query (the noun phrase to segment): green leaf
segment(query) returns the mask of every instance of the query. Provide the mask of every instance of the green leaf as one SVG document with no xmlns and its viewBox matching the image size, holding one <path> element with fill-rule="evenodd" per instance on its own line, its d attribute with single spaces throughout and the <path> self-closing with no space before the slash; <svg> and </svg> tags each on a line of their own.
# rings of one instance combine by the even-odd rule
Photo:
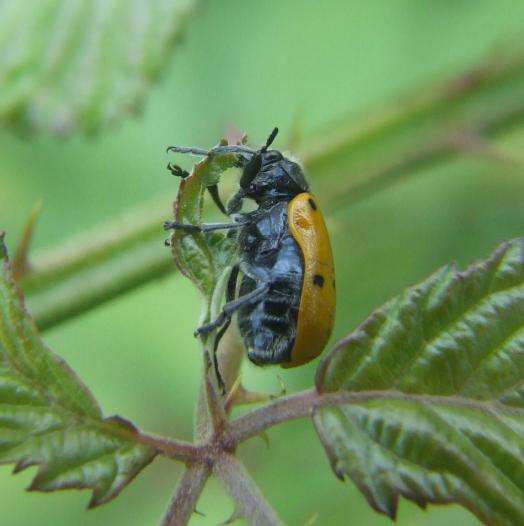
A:
<svg viewBox="0 0 524 526">
<path fill-rule="evenodd" d="M 487 524 L 524 525 L 524 237 L 504 244 L 487 260 L 473 265 L 461 274 L 452 266 L 445 267 L 420 284 L 410 288 L 375 312 L 356 330 L 338 343 L 322 361 L 317 374 L 318 391 L 341 393 L 341 403 L 318 411 L 313 418 L 336 475 L 349 475 L 375 509 L 394 518 L 400 494 L 420 504 L 457 502 L 465 506 Z"/>
<path fill-rule="evenodd" d="M 0 2 L 0 121 L 5 126 L 26 130 L 48 129 L 61 134 L 79 128 L 85 131 L 93 131 L 100 127 L 114 122 L 127 113 L 138 109 L 152 80 L 166 64 L 171 48 L 177 39 L 183 22 L 195 0 L 182 0 L 92 1 L 74 0 L 69 2 L 50 0 L 34 2 L 29 10 L 25 3 L 17 0 Z"/>
<path fill-rule="evenodd" d="M 153 459 L 156 453 L 152 448 L 141 443 L 136 429 L 129 423 L 118 417 L 104 418 L 92 395 L 65 363 L 46 348 L 31 318 L 25 309 L 21 295 L 13 281 L 3 239 L 5 234 L 0 233 L 0 263 L 2 272 L 0 278 L 0 463 L 16 463 L 15 473 L 34 465 L 40 466 L 29 489 L 47 491 L 69 488 L 90 488 L 94 492 L 89 506 L 95 506 L 114 498 L 132 478 Z"/>
<path fill-rule="evenodd" d="M 224 272 L 231 263 L 235 253 L 235 245 L 225 233 L 217 231 L 201 233 L 175 230 L 171 239 L 174 258 L 180 271 L 195 283 L 206 299 L 211 300 L 219 281 L 223 278 Z M 190 175 L 182 180 L 174 206 L 175 220 L 180 223 L 196 225 L 202 224 L 202 216 L 204 197 L 207 187 L 215 185 L 219 182 L 221 174 L 234 166 L 235 157 L 232 153 L 227 155 L 209 156 L 194 165 Z"/>
</svg>

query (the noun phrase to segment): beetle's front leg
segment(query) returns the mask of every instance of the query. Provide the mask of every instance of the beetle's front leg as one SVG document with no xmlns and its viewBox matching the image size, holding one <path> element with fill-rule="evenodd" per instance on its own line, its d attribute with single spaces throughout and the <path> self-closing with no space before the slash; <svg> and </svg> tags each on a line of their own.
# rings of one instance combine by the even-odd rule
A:
<svg viewBox="0 0 524 526">
<path fill-rule="evenodd" d="M 196 225 L 185 223 L 180 223 L 172 220 L 164 221 L 164 230 L 183 230 L 187 232 L 206 232 L 218 230 L 241 228 L 246 224 L 242 222 L 224 223 L 215 223 Z"/>
</svg>

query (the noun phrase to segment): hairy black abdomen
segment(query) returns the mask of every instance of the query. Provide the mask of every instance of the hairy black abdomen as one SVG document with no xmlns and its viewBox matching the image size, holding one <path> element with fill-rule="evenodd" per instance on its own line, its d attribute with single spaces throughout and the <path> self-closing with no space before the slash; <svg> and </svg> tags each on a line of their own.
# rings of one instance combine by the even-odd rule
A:
<svg viewBox="0 0 524 526">
<path fill-rule="evenodd" d="M 239 310 L 238 318 L 239 329 L 247 348 L 250 360 L 259 365 L 288 362 L 291 358 L 290 354 L 295 340 L 301 287 L 301 280 L 292 280 L 288 280 L 274 283 L 263 300 L 254 305 L 249 305 Z M 240 296 L 256 287 L 255 281 L 245 275 L 241 281 Z"/>
</svg>

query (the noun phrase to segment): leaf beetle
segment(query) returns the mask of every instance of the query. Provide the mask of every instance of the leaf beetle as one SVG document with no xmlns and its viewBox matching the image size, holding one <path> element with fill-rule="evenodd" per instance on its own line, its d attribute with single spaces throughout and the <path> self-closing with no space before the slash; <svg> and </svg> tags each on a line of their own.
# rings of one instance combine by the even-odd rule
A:
<svg viewBox="0 0 524 526">
<path fill-rule="evenodd" d="M 202 232 L 232 228 L 238 244 L 238 260 L 230 272 L 223 310 L 215 320 L 198 328 L 197 335 L 217 330 L 217 342 L 229 325 L 233 314 L 237 312 L 237 323 L 250 360 L 257 365 L 279 364 L 283 367 L 294 367 L 307 363 L 321 353 L 331 335 L 335 313 L 335 283 L 333 257 L 328 234 L 316 197 L 310 191 L 302 169 L 299 164 L 285 157 L 280 151 L 269 148 L 279 131 L 275 128 L 262 148 L 254 150 L 244 145 L 218 146 L 210 150 L 173 146 L 167 149 L 174 152 L 206 156 L 235 154 L 238 167 L 242 168 L 238 191 L 232 196 L 225 207 L 220 199 L 217 186 L 208 188 L 217 206 L 234 221 L 227 223 L 195 225 L 166 221 L 165 229 L 180 229 L 190 232 Z M 258 205 L 253 211 L 241 212 L 244 199 L 251 199 Z M 183 177 L 189 174 L 171 163 L 168 168 L 175 174 Z"/>
</svg>

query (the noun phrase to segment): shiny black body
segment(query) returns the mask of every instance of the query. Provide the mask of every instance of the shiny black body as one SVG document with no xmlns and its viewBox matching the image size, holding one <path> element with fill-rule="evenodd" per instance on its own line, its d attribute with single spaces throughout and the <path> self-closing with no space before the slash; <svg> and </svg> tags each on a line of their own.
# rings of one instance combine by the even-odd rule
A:
<svg viewBox="0 0 524 526">
<path fill-rule="evenodd" d="M 287 220 L 287 200 L 279 200 L 269 204 L 264 203 L 254 212 L 243 216 L 249 221 L 239 234 L 239 243 L 241 262 L 245 272 L 241 279 L 238 295 L 241 297 L 251 292 L 266 282 L 269 286 L 267 291 L 257 302 L 248 304 L 238 309 L 238 326 L 247 348 L 249 360 L 260 365 L 290 361 L 290 352 L 294 344 L 303 277 L 303 257 L 299 247 L 290 232 Z"/>
<path fill-rule="evenodd" d="M 238 167 L 242 168 L 238 191 L 232 196 L 225 208 L 221 201 L 216 186 L 208 187 L 214 201 L 235 222 L 221 224 L 191 225 L 167 221 L 165 227 L 169 229 L 183 229 L 189 232 L 202 232 L 228 228 L 238 242 L 238 262 L 232 269 L 228 284 L 224 308 L 216 319 L 197 329 L 197 334 L 204 334 L 219 328 L 215 342 L 215 349 L 228 326 L 234 313 L 238 311 L 238 326 L 247 348 L 250 360 L 259 365 L 291 362 L 291 353 L 295 341 L 304 272 L 304 262 L 301 250 L 291 233 L 288 222 L 288 205 L 297 194 L 310 191 L 302 170 L 298 164 L 286 158 L 277 150 L 267 150 L 279 130 L 275 128 L 264 146 L 256 151 L 242 145 L 219 146 L 207 151 L 198 148 L 170 147 L 173 152 L 212 156 L 235 153 Z M 243 202 L 245 198 L 254 200 L 259 207 L 251 212 L 241 213 Z M 174 165 L 167 165 L 173 174 L 183 177 L 189 175 Z M 215 364 L 219 381 L 221 381 L 215 352 Z"/>
</svg>

